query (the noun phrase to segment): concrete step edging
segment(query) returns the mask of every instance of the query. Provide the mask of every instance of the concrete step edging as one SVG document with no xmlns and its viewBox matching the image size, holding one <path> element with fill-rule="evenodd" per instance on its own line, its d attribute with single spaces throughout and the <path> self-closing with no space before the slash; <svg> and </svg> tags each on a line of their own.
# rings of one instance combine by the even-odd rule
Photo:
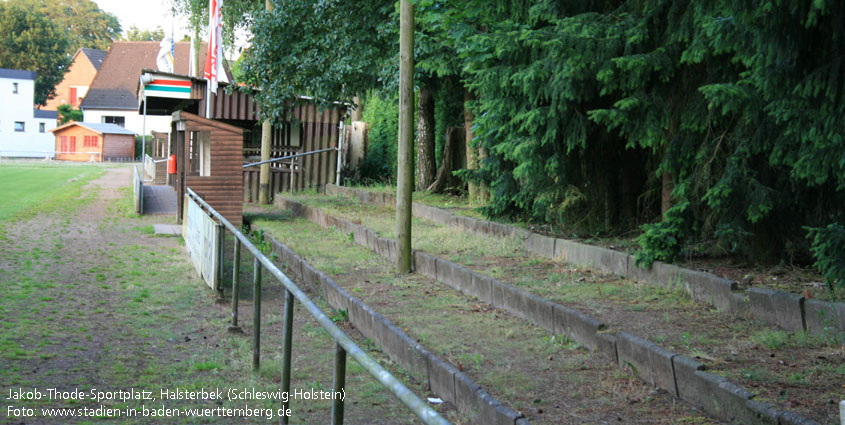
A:
<svg viewBox="0 0 845 425">
<path fill-rule="evenodd" d="M 831 302 L 814 299 L 806 299 L 802 296 L 778 291 L 770 292 L 768 301 L 763 297 L 751 295 L 755 288 L 743 292 L 739 290 L 737 282 L 705 272 L 688 269 L 657 261 L 648 270 L 638 267 L 633 256 L 619 251 L 559 238 L 554 238 L 506 224 L 457 215 L 436 207 L 413 203 L 414 216 L 425 218 L 439 224 L 459 227 L 467 231 L 501 237 L 515 237 L 523 239 L 527 251 L 546 258 L 560 259 L 574 265 L 590 267 L 641 281 L 652 285 L 683 288 L 696 300 L 713 306 L 727 314 L 749 313 L 756 319 L 789 331 L 797 332 L 804 331 L 814 334 L 833 332 L 845 332 L 845 302 Z M 384 206 L 393 206 L 393 195 L 328 184 L 325 189 L 327 195 L 356 198 L 363 202 Z M 781 313 L 774 305 L 789 307 Z"/>
</svg>

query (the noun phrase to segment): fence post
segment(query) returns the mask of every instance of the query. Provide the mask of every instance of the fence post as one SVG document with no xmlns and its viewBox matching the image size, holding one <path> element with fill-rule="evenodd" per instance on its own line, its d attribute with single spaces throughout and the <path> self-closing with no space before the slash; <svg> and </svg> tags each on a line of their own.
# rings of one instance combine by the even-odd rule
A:
<svg viewBox="0 0 845 425">
<path fill-rule="evenodd" d="M 254 260 L 254 289 L 253 287 L 254 295 L 253 341 L 253 368 L 257 371 L 260 366 L 260 340 L 261 288 L 261 265 L 257 256 Z"/>
<path fill-rule="evenodd" d="M 221 300 L 223 291 L 222 284 L 224 273 L 224 251 L 225 233 L 225 229 L 222 223 L 217 223 L 216 227 L 218 235 L 216 248 L 217 262 L 217 268 L 216 273 L 217 277 L 215 280 L 215 289 L 217 292 L 217 298 Z"/>
<path fill-rule="evenodd" d="M 239 330 L 238 321 L 239 287 L 240 263 L 240 254 L 241 243 L 239 239 L 235 238 L 234 250 L 232 290 L 232 325 L 229 330 L 231 331 L 235 331 Z"/>
<path fill-rule="evenodd" d="M 335 342 L 336 351 L 334 372 L 332 400 L 332 425 L 340 425 L 343 423 L 344 409 L 344 402 L 338 393 L 343 393 L 343 389 L 345 385 L 346 359 L 347 354 L 344 348 L 337 342 Z"/>
<path fill-rule="evenodd" d="M 282 357 L 281 383 L 281 392 L 290 394 L 291 362 L 292 340 L 293 311 L 294 305 L 294 299 L 293 294 L 285 288 L 283 336 Z M 287 425 L 289 421 L 289 416 L 281 416 L 281 425 Z M 282 402 L 282 411 L 284 412 L 289 408 L 290 402 Z"/>
</svg>

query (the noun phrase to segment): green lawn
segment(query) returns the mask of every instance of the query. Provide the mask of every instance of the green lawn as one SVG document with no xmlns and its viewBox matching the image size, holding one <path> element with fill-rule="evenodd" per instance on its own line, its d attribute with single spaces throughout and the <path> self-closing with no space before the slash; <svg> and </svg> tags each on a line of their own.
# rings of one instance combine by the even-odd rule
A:
<svg viewBox="0 0 845 425">
<path fill-rule="evenodd" d="M 50 209 L 58 204 L 59 198 L 71 199 L 78 198 L 82 190 L 82 185 L 77 183 L 85 182 L 95 178 L 103 173 L 103 167 L 85 164 L 68 166 L 64 164 L 49 163 L 23 162 L 5 160 L 0 163 L 0 221 L 14 220 L 19 213 L 26 212 L 30 213 L 43 208 Z"/>
</svg>

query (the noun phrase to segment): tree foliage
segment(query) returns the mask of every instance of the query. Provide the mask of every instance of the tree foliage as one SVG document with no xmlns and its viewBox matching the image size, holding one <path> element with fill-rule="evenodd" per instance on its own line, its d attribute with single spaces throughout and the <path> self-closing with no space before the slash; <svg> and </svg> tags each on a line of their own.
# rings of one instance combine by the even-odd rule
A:
<svg viewBox="0 0 845 425">
<path fill-rule="evenodd" d="M 608 1 L 582 2 L 533 1 L 524 15 L 512 15 L 472 31 L 459 46 L 468 83 L 476 92 L 477 135 L 492 156 L 475 176 L 493 187 L 489 213 L 519 215 L 595 232 L 629 228 L 631 220 L 648 222 L 657 217 L 656 199 L 664 172 L 673 178 L 672 208 L 659 222 L 643 226 L 641 260 L 667 259 L 700 251 L 749 254 L 762 258 L 800 258 L 808 252 L 801 225 L 823 225 L 843 218 L 843 189 L 843 111 L 843 5 L 839 2 Z"/>
<path fill-rule="evenodd" d="M 81 122 L 83 119 L 83 114 L 81 110 L 73 108 L 70 104 L 61 104 L 57 109 L 59 120 L 60 125 L 65 124 L 72 121 Z"/>
<path fill-rule="evenodd" d="M 748 255 L 758 259 L 810 262 L 809 227 L 816 258 L 845 258 L 833 240 L 845 218 L 845 74 L 845 26 L 845 3 L 833 0 L 736 2 L 719 0 L 417 0 L 417 82 L 437 81 L 436 115 L 452 110 L 465 88 L 471 91 L 475 139 L 489 154 L 479 169 L 461 174 L 489 186 L 491 198 L 485 212 L 550 223 L 572 234 L 605 234 L 626 232 L 640 227 L 641 263 L 703 253 Z M 304 2 L 278 0 L 274 12 L 258 14 L 254 23 L 255 40 L 243 70 L 262 91 L 259 99 L 265 112 L 281 114 L 298 93 L 312 95 L 321 101 L 348 99 L 371 88 L 390 87 L 395 74 L 396 20 L 394 2 L 371 0 L 352 4 L 335 0 Z"/>
<path fill-rule="evenodd" d="M 42 105 L 55 94 L 55 87 L 61 80 L 70 62 L 70 57 L 66 54 L 70 42 L 65 32 L 55 26 L 46 16 L 36 9 L 29 8 L 23 1 L 0 2 L 0 68 L 28 70 L 38 72 L 35 84 L 35 104 Z"/>
<path fill-rule="evenodd" d="M 126 32 L 124 39 L 128 41 L 160 41 L 164 39 L 165 33 L 161 26 L 157 26 L 155 30 L 140 29 L 133 25 Z"/>
<path fill-rule="evenodd" d="M 395 61 L 389 61 L 398 55 L 397 22 L 394 2 L 386 0 L 371 0 L 352 2 L 337 0 L 306 2 L 295 0 L 274 0 L 272 12 L 263 11 L 257 14 L 253 28 L 252 44 L 243 61 L 242 67 L 248 83 L 262 89 L 255 97 L 270 120 L 283 120 L 285 112 L 291 105 L 301 101 L 297 96 L 305 95 L 313 97 L 315 102 L 327 106 L 333 101 L 350 102 L 353 97 L 394 79 Z"/>
<path fill-rule="evenodd" d="M 56 25 L 57 29 L 66 33 L 70 40 L 65 52 L 69 55 L 73 55 L 78 48 L 92 48 L 104 50 L 108 49 L 113 41 L 120 38 L 121 27 L 117 17 L 100 9 L 94 1 L 90 0 L 10 0 L 13 1 L 22 1 L 35 10 L 38 10 Z"/>
</svg>

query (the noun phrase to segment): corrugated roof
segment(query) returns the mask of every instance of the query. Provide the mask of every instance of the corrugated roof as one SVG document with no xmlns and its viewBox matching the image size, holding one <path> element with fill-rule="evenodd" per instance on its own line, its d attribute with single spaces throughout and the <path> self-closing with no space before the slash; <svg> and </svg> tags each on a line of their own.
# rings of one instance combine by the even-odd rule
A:
<svg viewBox="0 0 845 425">
<path fill-rule="evenodd" d="M 0 68 L 0 78 L 20 79 L 31 80 L 35 80 L 37 74 L 35 71 L 21 70 Z"/>
<path fill-rule="evenodd" d="M 99 70 L 100 67 L 108 51 L 88 48 L 82 48 L 81 51 L 87 56 L 89 60 L 95 68 L 95 69 Z"/>
<path fill-rule="evenodd" d="M 138 102 L 135 96 L 142 68 L 157 69 L 156 57 L 160 49 L 160 41 L 143 42 L 115 41 L 109 49 L 90 88 L 81 104 L 81 108 L 96 109 L 137 109 Z M 190 42 L 176 42 L 175 47 L 175 73 L 184 75 L 188 73 L 190 50 Z M 202 70 L 204 66 L 206 43 L 202 43 L 200 50 L 200 58 L 199 69 Z"/>
<path fill-rule="evenodd" d="M 78 122 L 71 122 L 48 131 L 55 133 L 72 126 L 81 126 L 102 134 L 108 134 L 135 135 L 135 133 L 117 125 L 113 124 L 94 123 Z"/>
<path fill-rule="evenodd" d="M 57 119 L 58 115 L 57 111 L 44 110 L 34 109 L 33 112 L 34 118 L 51 119 Z"/>
</svg>

